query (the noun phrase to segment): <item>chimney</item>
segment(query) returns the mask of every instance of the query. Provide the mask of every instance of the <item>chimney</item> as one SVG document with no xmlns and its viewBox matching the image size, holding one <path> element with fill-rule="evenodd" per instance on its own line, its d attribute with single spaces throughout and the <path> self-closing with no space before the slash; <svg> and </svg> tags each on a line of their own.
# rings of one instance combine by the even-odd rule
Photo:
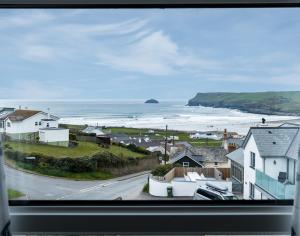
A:
<svg viewBox="0 0 300 236">
<path fill-rule="evenodd" d="M 227 129 L 224 129 L 224 140 L 227 140 L 228 136 Z"/>
</svg>

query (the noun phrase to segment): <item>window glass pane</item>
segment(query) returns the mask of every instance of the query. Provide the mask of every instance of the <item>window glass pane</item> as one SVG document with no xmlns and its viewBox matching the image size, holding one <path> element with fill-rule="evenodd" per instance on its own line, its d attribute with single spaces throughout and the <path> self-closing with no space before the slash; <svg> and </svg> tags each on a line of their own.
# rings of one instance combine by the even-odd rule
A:
<svg viewBox="0 0 300 236">
<path fill-rule="evenodd" d="M 300 140 L 300 94 L 299 90 L 300 56 L 299 44 L 300 40 L 300 10 L 295 8 L 250 9 L 92 9 L 77 10 L 71 9 L 0 9 L 0 67 L 1 75 L 0 98 L 0 131 L 8 185 L 10 197 L 14 199 L 47 200 L 131 200 L 182 199 L 186 200 L 221 199 L 293 199 L 295 191 L 295 182 Z"/>
</svg>

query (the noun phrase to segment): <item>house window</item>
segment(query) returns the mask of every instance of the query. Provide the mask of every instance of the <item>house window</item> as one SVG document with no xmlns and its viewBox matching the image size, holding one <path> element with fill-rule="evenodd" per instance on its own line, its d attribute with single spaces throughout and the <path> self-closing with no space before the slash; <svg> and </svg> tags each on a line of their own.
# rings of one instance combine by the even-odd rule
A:
<svg viewBox="0 0 300 236">
<path fill-rule="evenodd" d="M 213 163 L 217 166 L 218 164 L 218 162 Z"/>
<path fill-rule="evenodd" d="M 0 124 L 0 128 L 3 128 L 3 125 L 1 121 Z"/>
<path fill-rule="evenodd" d="M 189 162 L 183 162 L 183 167 L 189 167 Z"/>
<path fill-rule="evenodd" d="M 250 199 L 254 199 L 255 195 L 255 186 L 251 183 L 250 182 L 249 189 L 249 197 Z"/>
<path fill-rule="evenodd" d="M 39 126 L 41 126 L 41 120 L 39 123 Z"/>
<path fill-rule="evenodd" d="M 251 168 L 255 168 L 255 153 L 251 152 L 250 153 L 250 166 Z"/>
<path fill-rule="evenodd" d="M 49 127 L 49 123 L 48 122 L 46 126 Z"/>
<path fill-rule="evenodd" d="M 7 122 L 7 127 L 11 127 L 11 126 L 10 122 Z"/>
<path fill-rule="evenodd" d="M 35 122 L 35 126 L 38 126 L 38 122 Z"/>
</svg>

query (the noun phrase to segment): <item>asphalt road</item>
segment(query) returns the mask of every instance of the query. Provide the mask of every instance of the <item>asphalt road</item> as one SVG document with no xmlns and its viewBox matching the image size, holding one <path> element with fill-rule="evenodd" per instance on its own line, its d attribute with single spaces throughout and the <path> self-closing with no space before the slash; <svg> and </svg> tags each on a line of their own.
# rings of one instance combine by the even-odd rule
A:
<svg viewBox="0 0 300 236">
<path fill-rule="evenodd" d="M 140 199 L 143 187 L 147 183 L 148 173 L 142 173 L 139 175 L 131 175 L 114 179 L 99 181 L 81 181 L 69 180 L 58 178 L 54 178 L 26 173 L 6 166 L 6 180 L 8 187 L 20 191 L 25 194 L 24 199 L 33 200 L 112 200 L 121 197 L 125 200 L 129 200 Z"/>
</svg>

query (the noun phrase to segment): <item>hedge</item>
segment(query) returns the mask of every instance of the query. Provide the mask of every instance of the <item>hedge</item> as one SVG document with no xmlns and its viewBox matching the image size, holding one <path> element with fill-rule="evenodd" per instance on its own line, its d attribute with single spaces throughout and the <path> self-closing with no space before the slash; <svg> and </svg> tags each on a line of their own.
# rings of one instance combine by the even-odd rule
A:
<svg viewBox="0 0 300 236">
<path fill-rule="evenodd" d="M 45 167 L 49 167 L 56 168 L 62 170 L 76 173 L 85 172 L 96 171 L 102 168 L 122 168 L 126 166 L 133 165 L 138 165 L 139 161 L 139 158 L 132 158 L 124 159 L 107 152 L 102 153 L 98 153 L 93 156 L 89 157 L 83 157 L 73 158 L 69 157 L 57 158 L 50 156 L 43 155 L 38 153 L 24 153 L 16 151 L 10 150 L 6 150 L 5 153 L 6 157 L 17 162 L 28 163 L 34 166 Z M 35 157 L 35 159 L 27 159 L 27 157 Z"/>
</svg>

